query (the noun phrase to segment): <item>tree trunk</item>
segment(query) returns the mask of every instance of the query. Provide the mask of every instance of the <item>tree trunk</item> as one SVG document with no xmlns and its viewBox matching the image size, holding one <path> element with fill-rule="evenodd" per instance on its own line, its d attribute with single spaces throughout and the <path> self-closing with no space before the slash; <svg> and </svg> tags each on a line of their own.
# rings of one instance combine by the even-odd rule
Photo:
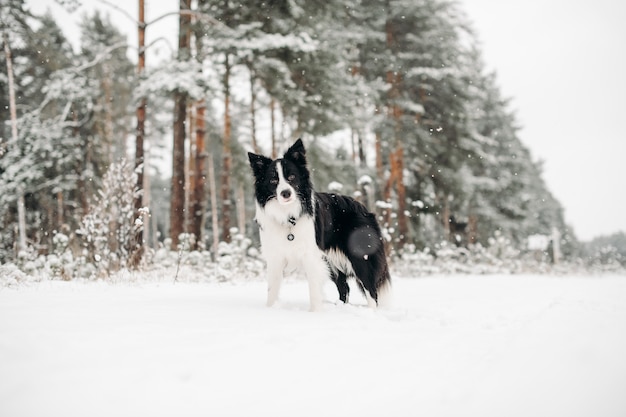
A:
<svg viewBox="0 0 626 417">
<path fill-rule="evenodd" d="M 114 161 L 113 126 L 113 110 L 112 106 L 113 98 L 112 85 L 113 81 L 112 79 L 113 75 L 110 66 L 107 62 L 103 62 L 103 75 L 101 84 L 104 94 L 103 108 L 104 116 L 103 137 L 104 135 L 105 144 L 107 152 L 107 161 Z"/>
<path fill-rule="evenodd" d="M 276 141 L 275 118 L 275 106 L 276 106 L 274 97 L 272 95 L 270 98 L 270 106 L 271 128 L 271 158 L 274 159 L 276 158 Z"/>
<path fill-rule="evenodd" d="M 363 140 L 363 132 L 359 129 L 357 129 L 357 144 L 359 163 L 360 167 L 365 168 L 367 167 L 367 159 L 365 151 L 365 148 Z"/>
<path fill-rule="evenodd" d="M 218 233 L 219 227 L 219 221 L 217 204 L 217 190 L 213 157 L 210 153 L 208 156 L 208 169 L 209 183 L 211 207 L 212 225 L 212 241 L 211 250 L 214 260 L 217 256 L 217 250 L 219 242 L 219 237 Z"/>
<path fill-rule="evenodd" d="M 224 91 L 225 96 L 224 105 L 224 128 L 222 158 L 222 171 L 220 188 L 222 203 L 222 227 L 221 238 L 223 242 L 231 242 L 230 230 L 231 226 L 231 211 L 232 207 L 231 194 L 232 157 L 231 152 L 231 129 L 230 106 L 230 71 L 231 71 L 228 53 L 225 58 Z"/>
<path fill-rule="evenodd" d="M 56 218 L 57 224 L 57 230 L 63 230 L 64 218 L 64 199 L 63 192 L 58 190 L 57 195 L 57 220 Z M 84 212 L 83 215 L 85 214 Z"/>
<path fill-rule="evenodd" d="M 476 215 L 470 214 L 468 221 L 468 243 L 471 244 L 476 244 L 478 236 L 478 218 Z"/>
<path fill-rule="evenodd" d="M 173 159 L 171 189 L 170 218 L 170 237 L 172 241 L 172 249 L 176 250 L 179 240 L 179 236 L 183 231 L 184 220 L 185 190 L 185 127 L 187 94 L 178 91 L 175 95 L 174 115 L 173 138 Z"/>
<path fill-rule="evenodd" d="M 382 180 L 384 176 L 383 158 L 382 151 L 382 139 L 381 134 L 378 130 L 375 134 L 375 145 L 376 167 L 376 173 L 378 180 Z"/>
<path fill-rule="evenodd" d="M 3 30 L 3 39 L 5 56 L 7 68 L 9 95 L 9 103 L 13 146 L 17 146 L 18 142 L 17 117 L 16 112 L 15 90 L 12 61 L 12 56 L 9 41 L 9 37 L 7 32 Z M 23 190 L 18 188 L 17 210 L 18 212 L 18 244 L 17 249 L 18 253 L 26 249 L 26 232 L 25 211 L 25 207 Z M 3 146 L 0 150 L 0 157 L 3 153 Z"/>
<path fill-rule="evenodd" d="M 197 250 L 203 241 L 203 233 L 205 220 L 206 200 L 206 172 L 205 161 L 207 156 L 206 151 L 205 136 L 206 132 L 205 127 L 205 100 L 199 100 L 196 104 L 196 115 L 195 120 L 196 124 L 195 135 L 195 169 L 192 186 L 192 198 L 191 211 L 192 217 L 191 232 L 196 236 L 196 245 L 195 249 Z"/>
<path fill-rule="evenodd" d="M 408 233 L 408 220 L 406 214 L 406 192 L 403 179 L 404 163 L 404 151 L 402 141 L 401 126 L 402 120 L 402 111 L 398 104 L 401 94 L 402 75 L 397 67 L 394 71 L 390 70 L 387 73 L 387 81 L 389 85 L 388 100 L 388 116 L 392 117 L 393 127 L 394 157 L 391 176 L 396 187 L 396 194 L 398 201 L 397 223 L 398 231 L 397 248 L 401 249 L 406 242 Z M 388 17 L 385 25 L 386 35 L 386 44 L 391 54 L 395 54 L 395 41 L 393 31 L 393 26 L 390 18 Z M 390 13 L 389 2 L 387 2 L 387 6 L 388 13 Z"/>
<path fill-rule="evenodd" d="M 20 192 L 18 196 L 17 206 L 18 210 L 18 228 L 19 234 L 18 255 L 20 251 L 26 250 L 26 227 L 25 208 L 25 204 L 24 193 Z"/>
<path fill-rule="evenodd" d="M 183 228 L 186 233 L 191 233 L 193 217 L 192 209 L 193 203 L 195 176 L 195 105 L 188 104 L 186 111 L 187 118 L 186 125 L 186 137 L 190 139 L 185 143 L 185 200 L 184 211 L 185 215 Z M 195 247 L 195 243 L 189 242 L 193 244 L 189 249 L 191 250 Z"/>
<path fill-rule="evenodd" d="M 206 145 L 206 136 L 205 119 L 206 103 L 204 99 L 198 99 L 195 104 L 195 130 L 194 134 L 195 138 L 195 151 L 193 155 L 190 154 L 190 161 L 193 157 L 194 165 L 193 178 L 191 194 L 190 214 L 191 218 L 190 231 L 196 237 L 194 250 L 202 249 L 204 246 L 204 241 L 205 215 L 207 199 L 206 192 L 206 160 L 207 156 Z M 199 25 L 194 32 L 196 51 L 195 51 L 197 62 L 202 63 L 204 55 L 203 52 L 203 32 Z M 200 10 L 206 0 L 198 0 L 197 6 Z"/>
<path fill-rule="evenodd" d="M 406 213 L 406 188 L 403 180 L 404 166 L 404 149 L 401 141 L 398 136 L 396 139 L 396 189 L 398 201 L 398 244 L 400 249 L 406 244 L 408 236 L 408 219 Z"/>
<path fill-rule="evenodd" d="M 87 137 L 82 148 L 81 158 L 76 161 L 77 187 L 77 192 L 80 205 L 80 215 L 83 216 L 89 211 L 89 204 L 88 197 L 89 193 L 87 189 L 87 182 L 85 176 L 85 171 L 92 161 L 92 139 Z M 79 139 L 80 133 L 78 115 L 78 111 L 73 111 L 71 112 L 74 125 L 72 132 L 72 136 Z M 63 224 L 59 223 L 58 227 L 61 228 Z M 63 207 L 58 208 L 63 212 Z M 71 108 L 75 108 L 73 104 Z"/>
<path fill-rule="evenodd" d="M 144 205 L 144 174 L 145 170 L 144 161 L 144 147 L 145 125 L 146 110 L 147 102 L 145 98 L 141 98 L 136 109 L 136 116 L 137 122 L 135 148 L 135 171 L 137 176 L 136 183 L 137 190 L 140 190 L 135 197 L 134 206 L 136 219 L 140 221 L 144 221 L 140 210 Z M 137 70 L 138 76 L 141 76 L 145 67 L 145 15 L 144 0 L 138 0 L 138 63 Z M 133 249 L 132 266 L 137 266 L 139 263 L 143 254 L 144 236 L 143 227 L 137 231 L 135 238 L 135 246 Z"/>
<path fill-rule="evenodd" d="M 356 167 L 357 163 L 357 135 L 354 127 L 351 127 L 351 151 L 352 149 L 351 156 L 352 162 Z"/>
<path fill-rule="evenodd" d="M 184 230 L 184 223 L 185 215 L 184 211 L 185 201 L 185 141 L 186 131 L 185 127 L 187 103 L 187 92 L 176 91 L 174 96 L 173 153 L 170 213 L 170 238 L 172 242 L 172 249 L 176 249 L 179 242 L 179 236 Z M 179 41 L 178 60 L 188 60 L 190 43 L 189 34 L 190 15 L 181 13 L 179 16 Z M 190 8 L 190 0 L 180 0 L 180 11 L 187 10 Z"/>
<path fill-rule="evenodd" d="M 155 238 L 156 234 L 154 230 L 154 226 L 156 223 L 156 219 L 153 219 L 151 213 L 144 212 L 141 214 L 137 214 L 142 216 L 143 225 L 142 238 L 145 246 L 150 247 L 156 247 L 155 242 Z M 151 203 L 151 180 L 149 175 L 144 175 L 144 179 L 142 187 L 143 191 L 144 190 L 142 198 L 144 207 L 150 207 Z M 152 234 L 152 240 L 153 241 L 149 242 L 146 236 L 150 236 L 148 235 Z M 149 149 L 146 155 L 146 160 L 149 160 Z"/>
<path fill-rule="evenodd" d="M 246 213 L 245 196 L 245 192 L 243 182 L 238 181 L 237 188 L 237 222 L 239 235 L 240 234 L 245 236 L 246 230 Z"/>
<path fill-rule="evenodd" d="M 256 96 L 255 81 L 256 79 L 254 71 L 250 66 L 250 90 L 251 98 L 250 105 L 251 127 L 251 137 L 253 152 L 258 154 L 259 150 L 257 141 L 256 126 Z"/>
<path fill-rule="evenodd" d="M 444 230 L 444 235 L 446 240 L 451 242 L 455 240 L 454 239 L 451 233 L 451 229 L 450 225 L 451 217 L 450 212 L 449 199 L 447 194 L 443 194 L 442 209 L 441 216 L 441 220 Z"/>
</svg>

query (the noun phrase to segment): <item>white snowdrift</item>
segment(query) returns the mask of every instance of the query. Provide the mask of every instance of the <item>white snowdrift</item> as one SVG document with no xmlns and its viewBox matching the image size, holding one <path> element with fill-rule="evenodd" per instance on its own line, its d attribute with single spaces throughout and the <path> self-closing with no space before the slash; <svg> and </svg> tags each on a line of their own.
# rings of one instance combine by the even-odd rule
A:
<svg viewBox="0 0 626 417">
<path fill-rule="evenodd" d="M 284 283 L 281 305 L 270 309 L 264 307 L 265 283 L 243 280 L 232 283 L 91 283 L 48 281 L 21 287 L 0 289 L 0 416 L 133 416 L 447 416 L 620 417 L 626 415 L 626 277 L 457 276 L 394 280 L 395 306 L 389 310 L 371 311 L 353 289 L 353 305 L 336 305 L 332 283 L 326 289 L 328 302 L 323 313 L 308 313 L 307 283 L 293 278 Z"/>
</svg>

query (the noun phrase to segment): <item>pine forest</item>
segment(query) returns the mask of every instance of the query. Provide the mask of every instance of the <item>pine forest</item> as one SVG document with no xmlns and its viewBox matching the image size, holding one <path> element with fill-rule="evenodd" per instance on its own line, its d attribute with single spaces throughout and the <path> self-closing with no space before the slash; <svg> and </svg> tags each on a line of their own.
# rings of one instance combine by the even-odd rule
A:
<svg viewBox="0 0 626 417">
<path fill-rule="evenodd" d="M 80 48 L 75 50 L 51 14 L 33 15 L 23 0 L 2 0 L 0 10 L 3 53 L 0 58 L 0 261 L 25 269 L 48 268 L 65 279 L 99 277 L 120 269 L 145 268 L 158 261 L 198 263 L 230 259 L 224 269 L 241 267 L 240 259 L 257 263 L 258 232 L 254 220 L 253 181 L 247 158 L 248 151 L 276 157 L 298 138 L 303 138 L 316 190 L 352 195 L 378 215 L 391 259 L 426 264 L 442 259 L 459 264 L 470 258 L 496 263 L 494 259 L 527 260 L 544 264 L 590 261 L 625 263 L 620 253 L 589 255 L 564 220 L 563 209 L 542 180 L 542 167 L 518 137 L 519 125 L 506 97 L 501 94 L 496 74 L 486 71 L 477 36 L 459 4 L 448 0 L 272 0 L 242 3 L 229 0 L 180 0 L 177 46 L 157 63 L 146 59 L 145 33 L 155 29 L 144 18 L 144 0 L 131 1 L 127 7 L 139 10 L 139 21 L 133 23 L 140 49 L 132 49 L 110 16 L 121 10 L 98 11 L 82 16 Z"/>
</svg>

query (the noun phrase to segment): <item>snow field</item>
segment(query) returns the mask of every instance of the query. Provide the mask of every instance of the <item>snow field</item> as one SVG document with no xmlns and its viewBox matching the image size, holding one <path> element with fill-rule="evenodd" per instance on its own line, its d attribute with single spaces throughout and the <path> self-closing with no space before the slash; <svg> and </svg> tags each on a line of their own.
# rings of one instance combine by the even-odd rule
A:
<svg viewBox="0 0 626 417">
<path fill-rule="evenodd" d="M 372 311 L 354 287 L 351 293 L 352 305 L 335 304 L 336 292 L 332 283 L 327 284 L 325 309 L 318 313 L 309 313 L 307 282 L 294 278 L 284 281 L 279 305 L 265 308 L 265 282 L 244 279 L 228 283 L 141 282 L 121 283 L 49 281 L 0 290 L 0 416 L 326 416 L 345 415 L 376 416 L 585 416 L 622 417 L 626 413 L 626 277 L 588 277 L 502 276 L 459 276 L 393 279 L 394 307 Z"/>
</svg>

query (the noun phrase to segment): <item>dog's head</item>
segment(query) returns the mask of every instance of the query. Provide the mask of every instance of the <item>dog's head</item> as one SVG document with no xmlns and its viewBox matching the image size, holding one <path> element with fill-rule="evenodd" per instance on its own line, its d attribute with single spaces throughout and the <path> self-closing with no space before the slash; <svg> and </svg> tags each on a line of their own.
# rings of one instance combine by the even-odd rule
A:
<svg viewBox="0 0 626 417">
<path fill-rule="evenodd" d="M 275 200 L 278 204 L 286 206 L 294 204 L 303 206 L 305 210 L 308 205 L 305 201 L 310 200 L 312 188 L 306 161 L 306 152 L 302 142 L 299 138 L 285 153 L 282 158 L 273 160 L 264 156 L 251 153 L 247 153 L 255 179 L 255 193 L 258 204 L 262 207 Z"/>
</svg>

